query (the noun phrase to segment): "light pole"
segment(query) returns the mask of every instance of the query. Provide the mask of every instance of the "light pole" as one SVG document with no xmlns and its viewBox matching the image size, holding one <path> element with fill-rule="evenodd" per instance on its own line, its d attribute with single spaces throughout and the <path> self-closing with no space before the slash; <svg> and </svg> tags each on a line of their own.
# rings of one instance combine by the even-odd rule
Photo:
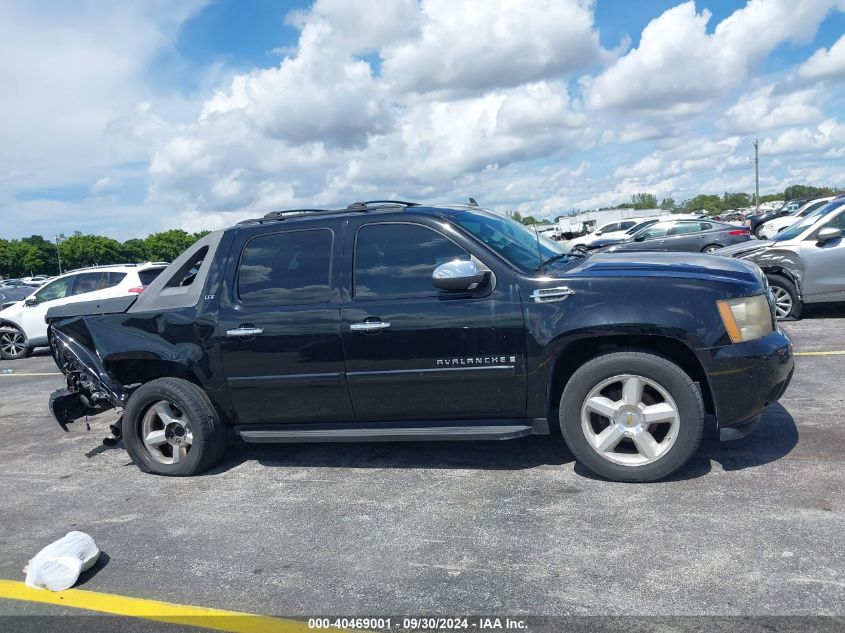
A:
<svg viewBox="0 0 845 633">
<path fill-rule="evenodd" d="M 55 239 L 57 250 L 57 254 L 59 271 L 59 275 L 63 274 L 62 273 L 62 267 L 60 251 L 59 245 L 60 241 L 60 239 L 59 235 L 55 235 Z"/>
<path fill-rule="evenodd" d="M 759 143 L 758 139 L 755 139 L 754 143 L 755 153 L 755 160 L 754 158 L 755 166 L 755 206 L 759 212 L 759 156 L 758 149 Z"/>
</svg>

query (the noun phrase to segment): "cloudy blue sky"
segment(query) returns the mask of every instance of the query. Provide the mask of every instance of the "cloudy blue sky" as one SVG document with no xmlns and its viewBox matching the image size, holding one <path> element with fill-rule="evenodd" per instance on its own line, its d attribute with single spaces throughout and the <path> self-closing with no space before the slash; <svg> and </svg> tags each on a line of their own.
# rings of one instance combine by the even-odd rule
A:
<svg viewBox="0 0 845 633">
<path fill-rule="evenodd" d="M 761 192 L 776 191 L 794 183 L 845 186 L 845 0 L 664 1 L 660 0 L 323 0 L 299 2 L 227 0 L 49 1 L 0 0 L 0 236 L 11 237 L 82 230 L 124 239 L 167 228 L 215 228 L 277 208 L 345 205 L 359 199 L 390 197 L 438 202 L 462 201 L 470 194 L 486 206 L 543 216 L 626 201 L 637 191 L 682 200 L 696 194 L 753 190 L 752 141 L 761 138 Z"/>
</svg>

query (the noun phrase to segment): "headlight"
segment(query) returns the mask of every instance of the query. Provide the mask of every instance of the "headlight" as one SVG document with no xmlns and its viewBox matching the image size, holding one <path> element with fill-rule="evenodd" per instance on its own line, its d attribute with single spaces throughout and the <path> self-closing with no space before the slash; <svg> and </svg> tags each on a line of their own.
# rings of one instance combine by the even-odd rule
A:
<svg viewBox="0 0 845 633">
<path fill-rule="evenodd" d="M 770 308 L 766 294 L 717 301 L 718 309 L 728 334 L 733 343 L 737 343 L 749 341 L 765 336 L 773 331 L 773 322 Z"/>
</svg>

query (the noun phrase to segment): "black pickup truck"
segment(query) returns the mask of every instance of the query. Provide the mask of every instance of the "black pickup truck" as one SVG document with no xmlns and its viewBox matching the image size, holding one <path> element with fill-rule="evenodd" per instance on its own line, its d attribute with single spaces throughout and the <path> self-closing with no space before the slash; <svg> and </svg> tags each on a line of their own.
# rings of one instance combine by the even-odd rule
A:
<svg viewBox="0 0 845 633">
<path fill-rule="evenodd" d="M 586 255 L 574 252 L 501 215 L 470 205 L 432 206 L 390 201 L 352 204 L 347 209 L 276 212 L 206 236 L 182 254 L 140 296 L 58 307 L 47 314 L 53 354 L 68 384 L 51 396 L 51 409 L 62 426 L 85 415 L 114 407 L 124 412 L 112 429 L 141 470 L 164 475 L 193 475 L 218 463 L 230 438 L 254 442 L 507 439 L 559 430 L 574 456 L 598 475 L 620 481 L 652 481 L 668 476 L 686 463 L 700 444 L 706 412 L 713 416 L 724 440 L 744 436 L 787 387 L 793 372 L 792 344 L 778 328 L 767 280 L 756 266 L 738 260 L 695 254 L 642 253 Z"/>
</svg>

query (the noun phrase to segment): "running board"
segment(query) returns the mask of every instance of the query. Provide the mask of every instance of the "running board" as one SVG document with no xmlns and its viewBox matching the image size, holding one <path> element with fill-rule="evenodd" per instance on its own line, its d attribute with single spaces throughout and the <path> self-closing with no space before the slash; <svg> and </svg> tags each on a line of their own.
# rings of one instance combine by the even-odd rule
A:
<svg viewBox="0 0 845 633">
<path fill-rule="evenodd" d="M 235 430 L 242 440 L 249 443 L 347 442 L 410 441 L 502 440 L 513 439 L 535 434 L 549 434 L 546 418 L 537 418 L 485 424 L 426 424 L 379 425 L 359 426 L 352 423 L 345 425 L 334 425 L 316 424 L 312 425 L 236 426 Z"/>
</svg>

